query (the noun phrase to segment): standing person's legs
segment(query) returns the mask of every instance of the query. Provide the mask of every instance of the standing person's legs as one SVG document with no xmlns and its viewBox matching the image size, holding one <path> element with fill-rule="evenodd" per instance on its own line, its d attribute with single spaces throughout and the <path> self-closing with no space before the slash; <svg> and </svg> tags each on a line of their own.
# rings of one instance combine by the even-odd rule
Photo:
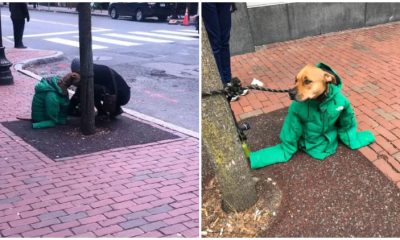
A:
<svg viewBox="0 0 400 240">
<path fill-rule="evenodd" d="M 25 21 L 25 19 L 12 19 L 13 24 L 14 38 L 15 47 L 23 47 L 23 43 L 22 41 L 24 29 Z"/>
<path fill-rule="evenodd" d="M 218 20 L 220 28 L 220 57 L 222 73 L 222 77 L 224 82 L 231 82 L 231 68 L 229 42 L 230 38 L 231 24 L 231 3 L 217 3 Z"/>
<path fill-rule="evenodd" d="M 217 9 L 217 4 L 215 3 L 202 3 L 202 17 L 208 36 L 210 43 L 216 62 L 221 78 L 222 82 L 225 84 L 229 82 L 230 81 L 224 81 L 222 70 L 221 59 L 221 34 L 218 14 Z"/>
</svg>

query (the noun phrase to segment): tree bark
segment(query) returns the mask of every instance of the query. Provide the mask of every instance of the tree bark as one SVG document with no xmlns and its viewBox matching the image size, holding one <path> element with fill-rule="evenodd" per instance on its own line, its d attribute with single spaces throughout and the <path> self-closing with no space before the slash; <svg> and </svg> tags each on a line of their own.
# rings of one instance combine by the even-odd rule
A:
<svg viewBox="0 0 400 240">
<path fill-rule="evenodd" d="M 80 105 L 82 114 L 81 117 L 81 132 L 85 135 L 95 134 L 95 118 L 94 105 L 93 62 L 92 46 L 91 23 L 91 14 L 90 3 L 79 3 L 78 7 L 79 13 L 79 31 L 80 53 L 80 70 L 81 76 L 80 85 L 81 89 L 80 98 Z"/>
<path fill-rule="evenodd" d="M 202 98 L 202 139 L 207 152 L 210 158 L 214 163 L 216 176 L 222 196 L 222 206 L 225 211 L 242 211 L 254 205 L 257 199 L 255 184 L 251 175 L 248 161 L 243 152 L 237 131 L 235 121 L 229 104 L 225 96 L 221 95 L 207 97 Z M 210 45 L 207 33 L 202 22 L 202 61 L 202 91 L 208 92 L 212 90 L 222 89 L 223 86 Z"/>
</svg>

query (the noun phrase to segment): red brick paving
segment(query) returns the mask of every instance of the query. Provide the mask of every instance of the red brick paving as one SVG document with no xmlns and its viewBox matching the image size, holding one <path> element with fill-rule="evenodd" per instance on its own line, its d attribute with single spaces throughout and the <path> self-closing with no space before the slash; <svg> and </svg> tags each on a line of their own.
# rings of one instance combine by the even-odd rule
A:
<svg viewBox="0 0 400 240">
<path fill-rule="evenodd" d="M 247 86 L 255 78 L 261 80 L 267 87 L 274 88 L 286 89 L 292 86 L 294 82 L 294 77 L 305 64 L 310 63 L 324 62 L 336 70 L 343 79 L 343 91 L 352 103 L 359 125 L 359 130 L 369 129 L 373 131 L 377 139 L 376 143 L 361 149 L 359 151 L 400 188 L 400 50 L 399 46 L 400 32 L 400 23 L 391 23 L 368 28 L 357 29 L 297 40 L 271 44 L 259 49 L 255 52 L 232 57 L 232 75 L 239 77 Z M 287 95 L 253 91 L 236 102 L 231 103 L 235 116 L 239 120 L 249 117 L 273 111 L 290 105 L 290 101 Z"/>
<path fill-rule="evenodd" d="M 56 162 L 42 154 L 0 124 L 0 236 L 31 237 L 93 237 L 110 236 L 139 237 L 151 236 L 155 237 L 172 236 L 197 237 L 199 233 L 198 226 L 198 171 L 198 139 L 183 136 L 179 139 L 109 150 L 91 154 L 72 157 Z M 13 71 L 16 84 L 9 86 L 0 86 L 0 122 L 14 121 L 16 116 L 29 114 L 35 80 Z M 50 51 L 40 51 L 7 49 L 7 58 L 14 63 L 22 60 L 50 55 Z"/>
</svg>

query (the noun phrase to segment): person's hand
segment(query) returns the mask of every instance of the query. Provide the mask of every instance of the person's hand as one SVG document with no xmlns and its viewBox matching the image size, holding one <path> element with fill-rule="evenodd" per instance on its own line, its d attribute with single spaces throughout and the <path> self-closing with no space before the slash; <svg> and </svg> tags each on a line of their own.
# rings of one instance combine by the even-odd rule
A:
<svg viewBox="0 0 400 240">
<path fill-rule="evenodd" d="M 30 17 L 28 16 L 26 18 L 28 23 L 30 21 Z"/>
</svg>

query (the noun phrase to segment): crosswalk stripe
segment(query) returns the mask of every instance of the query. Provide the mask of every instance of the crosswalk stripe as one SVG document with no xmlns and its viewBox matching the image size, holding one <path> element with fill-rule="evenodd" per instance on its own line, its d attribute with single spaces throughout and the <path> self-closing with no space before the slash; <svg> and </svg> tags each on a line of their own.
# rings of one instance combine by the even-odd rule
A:
<svg viewBox="0 0 400 240">
<path fill-rule="evenodd" d="M 75 47 L 79 47 L 80 45 L 78 41 L 76 41 L 60 38 L 46 38 L 44 40 L 60 44 L 62 44 Z M 93 44 L 92 45 L 92 49 L 104 49 L 109 47 Z"/>
<path fill-rule="evenodd" d="M 163 33 L 177 35 L 187 36 L 192 37 L 190 36 L 194 37 L 198 36 L 198 35 L 197 31 L 196 33 L 186 32 L 177 31 L 161 30 L 154 30 L 153 32 Z"/>
<path fill-rule="evenodd" d="M 183 29 L 185 30 L 179 30 L 181 31 L 186 32 L 199 33 L 197 32 L 199 31 L 195 30 Z"/>
<path fill-rule="evenodd" d="M 78 31 L 65 31 L 61 32 L 52 32 L 48 33 L 32 34 L 28 34 L 23 36 L 24 38 L 33 37 L 39 37 L 54 36 L 59 35 L 76 34 L 80 32 Z M 101 29 L 97 30 L 92 30 L 92 32 L 100 32 L 111 31 L 108 29 Z M 7 37 L 13 38 L 13 36 L 9 36 Z"/>
<path fill-rule="evenodd" d="M 129 39 L 133 40 L 149 42 L 162 43 L 172 43 L 173 41 L 168 40 L 164 40 L 152 38 L 138 36 L 132 35 L 114 33 L 110 33 L 108 34 L 102 34 L 102 35 L 114 37 L 121 38 Z"/>
<path fill-rule="evenodd" d="M 107 43 L 112 44 L 124 46 L 134 46 L 143 45 L 140 43 L 130 42 L 118 40 L 109 38 L 105 38 L 96 36 L 92 36 L 92 40 L 94 41 Z M 78 38 L 78 36 L 73 36 L 76 38 Z"/>
<path fill-rule="evenodd" d="M 133 34 L 149 36 L 153 37 L 157 37 L 170 39 L 181 40 L 188 41 L 197 40 L 194 38 L 180 36 L 176 36 L 164 34 L 157 33 L 145 32 L 135 31 L 133 32 L 128 32 L 132 34 Z"/>
</svg>

